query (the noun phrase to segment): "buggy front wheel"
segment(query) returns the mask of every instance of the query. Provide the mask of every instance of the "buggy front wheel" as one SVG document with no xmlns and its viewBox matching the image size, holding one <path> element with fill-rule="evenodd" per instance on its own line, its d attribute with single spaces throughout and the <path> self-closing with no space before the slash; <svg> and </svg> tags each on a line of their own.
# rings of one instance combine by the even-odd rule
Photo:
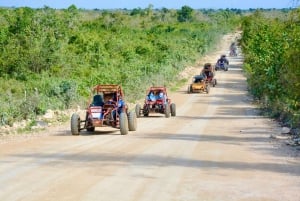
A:
<svg viewBox="0 0 300 201">
<path fill-rule="evenodd" d="M 141 108 L 140 104 L 136 104 L 135 109 L 136 116 L 138 119 L 141 115 L 140 110 L 141 112 Z"/>
<path fill-rule="evenodd" d="M 77 113 L 73 113 L 71 117 L 71 131 L 72 135 L 79 135 L 80 129 L 80 117 Z"/>
<path fill-rule="evenodd" d="M 165 117 L 168 118 L 170 117 L 170 106 L 167 102 L 165 105 Z"/>
<path fill-rule="evenodd" d="M 137 125 L 136 113 L 134 111 L 130 111 L 128 114 L 128 123 L 129 131 L 136 131 Z"/>
<path fill-rule="evenodd" d="M 128 121 L 127 114 L 124 112 L 122 112 L 119 116 L 119 122 L 121 135 L 125 135 L 128 134 L 128 129 L 129 131 L 128 126 Z"/>
<path fill-rule="evenodd" d="M 170 107 L 171 111 L 171 116 L 176 116 L 176 107 L 175 103 L 171 103 Z"/>
</svg>

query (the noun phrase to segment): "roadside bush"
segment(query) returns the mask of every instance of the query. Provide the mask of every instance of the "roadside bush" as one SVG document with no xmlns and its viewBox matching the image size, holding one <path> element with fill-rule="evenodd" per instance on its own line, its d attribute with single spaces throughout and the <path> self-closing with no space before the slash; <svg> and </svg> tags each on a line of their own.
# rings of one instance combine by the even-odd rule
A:
<svg viewBox="0 0 300 201">
<path fill-rule="evenodd" d="M 241 42 L 245 58 L 245 69 L 249 86 L 251 91 L 261 102 L 264 108 L 268 110 L 271 115 L 293 126 L 300 126 L 300 120 L 299 116 L 300 106 L 300 92 L 296 88 L 300 86 L 299 53 L 299 45 L 300 30 L 298 25 L 300 20 L 299 9 L 289 13 L 287 17 L 279 19 L 272 17 L 266 17 L 260 10 L 252 15 L 245 18 L 242 25 L 243 33 Z"/>
</svg>

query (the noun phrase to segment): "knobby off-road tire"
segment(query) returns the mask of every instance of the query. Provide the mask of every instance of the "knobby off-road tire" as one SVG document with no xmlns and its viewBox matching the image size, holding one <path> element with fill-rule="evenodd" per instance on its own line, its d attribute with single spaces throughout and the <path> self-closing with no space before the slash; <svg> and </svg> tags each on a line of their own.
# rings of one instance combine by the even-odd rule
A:
<svg viewBox="0 0 300 201">
<path fill-rule="evenodd" d="M 170 117 L 170 105 L 167 103 L 166 102 L 165 109 L 165 117 L 168 118 Z"/>
<path fill-rule="evenodd" d="M 140 104 L 136 104 L 135 109 L 136 116 L 138 119 L 141 115 L 140 110 L 141 112 L 141 108 Z"/>
<path fill-rule="evenodd" d="M 170 107 L 171 111 L 171 116 L 176 116 L 176 107 L 175 103 L 171 103 Z"/>
<path fill-rule="evenodd" d="M 128 123 L 129 131 L 136 131 L 137 127 L 137 120 L 135 111 L 130 111 L 128 114 Z"/>
<path fill-rule="evenodd" d="M 127 135 L 128 133 L 128 121 L 127 114 L 124 112 L 122 112 L 119 117 L 119 122 L 121 135 Z"/>
<path fill-rule="evenodd" d="M 78 114 L 74 113 L 73 113 L 71 117 L 71 131 L 72 135 L 79 135 L 80 131 L 80 116 Z"/>
</svg>

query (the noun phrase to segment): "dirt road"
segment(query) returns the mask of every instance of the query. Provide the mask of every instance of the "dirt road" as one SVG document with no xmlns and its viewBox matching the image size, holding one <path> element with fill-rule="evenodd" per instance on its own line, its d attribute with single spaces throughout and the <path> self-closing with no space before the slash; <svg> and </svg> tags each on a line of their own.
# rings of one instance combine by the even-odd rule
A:
<svg viewBox="0 0 300 201">
<path fill-rule="evenodd" d="M 101 132 L 98 128 L 93 135 L 84 132 L 79 136 L 71 136 L 68 124 L 57 129 L 47 131 L 49 135 L 42 136 L 25 140 L 17 140 L 0 144 L 0 201 L 78 201 L 205 201 L 296 201 L 300 200 L 300 167 L 299 156 L 293 156 L 287 147 L 278 146 L 269 136 L 278 133 L 278 127 L 271 121 L 258 115 L 255 106 L 251 104 L 251 98 L 247 96 L 245 78 L 241 70 L 242 61 L 240 57 L 229 58 L 231 65 L 228 72 L 217 72 L 218 85 L 211 89 L 210 94 L 186 94 L 187 85 L 180 90 L 170 95 L 177 108 L 177 116 L 169 118 L 159 115 L 138 119 L 138 130 L 122 137 L 119 132 Z M 225 37 L 224 49 L 215 52 L 202 59 L 201 63 L 210 62 L 214 63 L 219 55 L 226 52 L 232 39 L 231 35 Z M 198 73 L 200 68 L 189 69 Z"/>
</svg>

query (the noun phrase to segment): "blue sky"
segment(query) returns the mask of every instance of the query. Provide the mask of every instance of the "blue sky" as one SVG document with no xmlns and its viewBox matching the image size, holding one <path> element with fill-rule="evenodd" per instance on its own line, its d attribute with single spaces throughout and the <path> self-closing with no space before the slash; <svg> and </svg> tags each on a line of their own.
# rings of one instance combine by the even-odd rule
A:
<svg viewBox="0 0 300 201">
<path fill-rule="evenodd" d="M 48 6 L 52 8 L 67 8 L 73 4 L 78 8 L 91 9 L 108 9 L 125 8 L 129 9 L 136 8 L 146 8 L 151 4 L 155 8 L 160 8 L 179 9 L 185 5 L 189 6 L 194 9 L 203 8 L 210 8 L 215 9 L 224 8 L 237 8 L 241 9 L 258 8 L 287 8 L 299 6 L 299 0 L 0 0 L 0 7 L 19 7 L 26 6 L 34 8 L 41 8 L 45 6 Z"/>
</svg>

